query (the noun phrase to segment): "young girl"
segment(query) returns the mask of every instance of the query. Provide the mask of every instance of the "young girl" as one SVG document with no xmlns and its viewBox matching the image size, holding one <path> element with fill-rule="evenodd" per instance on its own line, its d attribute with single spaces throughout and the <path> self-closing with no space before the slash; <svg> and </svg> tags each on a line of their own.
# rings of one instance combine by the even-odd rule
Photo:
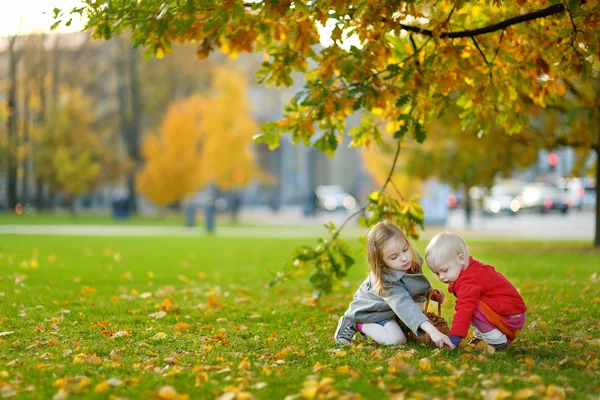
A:
<svg viewBox="0 0 600 400">
<path fill-rule="evenodd" d="M 379 343 L 387 345 L 396 345 L 406 343 L 406 336 L 394 318 L 396 315 L 405 326 L 419 336 L 427 332 L 438 347 L 448 346 L 454 348 L 449 338 L 437 330 L 423 313 L 423 303 L 428 295 L 433 289 L 421 270 L 423 260 L 400 229 L 390 221 L 381 221 L 371 228 L 366 239 L 367 254 L 370 271 L 369 275 L 356 292 L 348 309 L 340 319 L 334 336 L 336 343 L 349 344 L 356 332 L 370 337 Z M 432 295 L 433 300 L 442 303 L 444 299 L 444 293 L 436 289 Z"/>
</svg>

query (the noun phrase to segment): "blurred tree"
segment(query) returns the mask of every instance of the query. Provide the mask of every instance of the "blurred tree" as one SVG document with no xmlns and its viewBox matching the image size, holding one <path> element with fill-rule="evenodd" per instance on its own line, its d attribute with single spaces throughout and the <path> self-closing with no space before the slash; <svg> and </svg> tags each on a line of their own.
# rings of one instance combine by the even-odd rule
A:
<svg viewBox="0 0 600 400">
<path fill-rule="evenodd" d="M 8 110 L 6 136 L 7 155 L 6 159 L 7 181 L 7 206 L 9 210 L 14 210 L 18 202 L 17 190 L 18 168 L 18 115 L 17 107 L 18 103 L 18 95 L 17 91 L 18 85 L 18 65 L 22 55 L 19 50 L 17 42 L 17 36 L 13 36 L 8 39 L 8 60 L 9 68 L 7 104 Z"/>
<path fill-rule="evenodd" d="M 150 134 L 143 143 L 142 152 L 145 163 L 138 177 L 140 191 L 155 203 L 164 206 L 171 204 L 197 191 L 210 183 L 214 183 L 220 188 L 229 188 L 247 183 L 251 177 L 260 176 L 251 153 L 252 137 L 258 128 L 252 117 L 245 91 L 246 85 L 244 78 L 233 70 L 228 68 L 216 68 L 214 78 L 214 96 L 193 95 L 186 99 L 174 102 L 168 109 L 162 121 L 159 134 Z"/>
<path fill-rule="evenodd" d="M 495 180 L 499 175 L 508 178 L 516 168 L 524 168 L 532 165 L 537 159 L 537 152 L 541 145 L 539 141 L 524 132 L 507 135 L 502 126 L 494 123 L 490 123 L 490 132 L 486 135 L 476 132 L 471 128 L 463 129 L 454 115 L 459 110 L 451 109 L 441 118 L 434 121 L 426 127 L 427 134 L 430 139 L 421 146 L 412 145 L 407 152 L 407 170 L 409 174 L 424 179 L 435 177 L 448 184 L 455 190 L 462 188 L 465 201 L 464 205 L 467 225 L 470 225 L 470 213 L 473 208 L 469 194 L 470 189 L 475 186 L 492 186 Z"/>
<path fill-rule="evenodd" d="M 489 133 L 493 121 L 509 134 L 520 133 L 529 122 L 517 95 L 520 88 L 537 104 L 547 104 L 565 90 L 560 78 L 589 73 L 599 63 L 600 1 L 573 1 L 561 2 L 512 0 L 487 2 L 442 0 L 432 1 L 359 0 L 350 2 L 334 1 L 232 1 L 187 3 L 159 0 L 144 0 L 142 9 L 137 1 L 102 2 L 83 0 L 83 6 L 75 10 L 86 20 L 95 37 L 107 39 L 126 30 L 130 32 L 134 44 L 161 58 L 171 50 L 172 42 L 198 42 L 198 56 L 203 59 L 218 48 L 234 56 L 243 52 L 264 52 L 265 60 L 257 74 L 260 83 L 291 86 L 293 71 L 305 73 L 303 90 L 291 99 L 282 120 L 262 125 L 263 133 L 255 138 L 273 148 L 278 146 L 281 134 L 291 134 L 293 143 L 311 144 L 329 155 L 334 153 L 344 131 L 346 118 L 358 110 L 367 111 L 360 127 L 353 131 L 353 145 L 360 146 L 382 139 L 378 128 L 381 119 L 390 124 L 397 143 L 390 172 L 378 194 L 368 197 L 373 217 L 364 222 L 368 226 L 389 215 L 408 233 L 421 220 L 421 212 L 414 207 L 397 203 L 384 195 L 400 152 L 400 141 L 409 131 L 420 144 L 426 139 L 425 126 L 438 117 L 443 110 L 455 104 L 462 109 L 456 118 L 473 132 Z M 330 238 L 320 242 L 314 251 L 300 250 L 293 269 L 312 267 L 311 282 L 320 290 L 330 291 L 335 278 L 343 277 L 350 264 L 339 240 L 339 229 L 332 224 Z M 331 42 L 327 48 L 316 49 L 322 35 Z M 55 14 L 59 24 L 63 15 L 58 9 Z M 330 31 L 318 31 L 319 26 L 328 26 Z M 371 118 L 370 113 L 378 113 L 378 118 Z M 290 275 L 289 271 L 281 275 L 282 279 Z"/>
<path fill-rule="evenodd" d="M 577 176 L 590 175 L 596 180 L 596 207 L 595 211 L 596 225 L 594 242 L 596 246 L 600 247 L 600 140 L 600 80 L 597 75 L 585 81 L 567 78 L 562 78 L 566 88 L 565 95 L 554 99 L 546 104 L 536 104 L 522 92 L 520 97 L 528 106 L 528 111 L 533 114 L 534 123 L 531 127 L 545 148 L 553 149 L 559 146 L 569 146 L 575 148 L 577 157 L 572 173 Z M 596 154 L 596 162 L 591 171 L 585 170 L 584 164 L 592 152 Z"/>
<path fill-rule="evenodd" d="M 83 5 L 73 11 L 81 14 L 95 37 L 107 39 L 128 30 L 135 46 L 145 46 L 147 54 L 161 58 L 172 51 L 172 42 L 198 43 L 198 58 L 204 58 L 217 48 L 233 56 L 245 52 L 265 52 L 265 61 L 258 75 L 260 81 L 277 85 L 292 85 L 292 71 L 306 72 L 305 90 L 293 99 L 281 124 L 267 126 L 261 139 L 275 146 L 281 133 L 291 133 L 294 141 L 308 142 L 319 127 L 324 133 L 314 145 L 324 151 L 334 151 L 347 115 L 359 109 L 379 110 L 382 118 L 390 122 L 408 122 L 421 142 L 425 131 L 416 128 L 430 121 L 444 108 L 456 102 L 463 111 L 457 116 L 463 126 L 473 124 L 476 131 L 489 132 L 488 121 L 496 120 L 510 133 L 518 132 L 528 123 L 518 107 L 517 90 L 523 88 L 533 100 L 541 104 L 553 96 L 560 82 L 553 79 L 589 71 L 592 63 L 597 63 L 599 46 L 597 38 L 600 28 L 600 3 L 596 1 L 549 2 L 545 0 L 491 2 L 438 0 L 433 2 L 421 0 L 406 2 L 388 0 L 374 3 L 366 0 L 352 2 L 232 1 L 187 4 L 183 6 L 173 1 L 145 0 L 143 9 L 133 0 L 105 4 L 92 0 L 82 0 Z M 370 137 L 372 133 L 366 124 L 356 145 Z M 330 46 L 316 51 L 322 35 L 331 42 Z M 56 9 L 57 24 L 66 16 Z M 453 89 L 461 92 L 458 100 L 449 94 Z M 331 33 L 318 28 L 327 24 Z M 544 73 L 551 79 L 537 79 Z"/>
<path fill-rule="evenodd" d="M 61 100 L 53 112 L 49 112 L 46 121 L 46 125 L 35 132 L 34 137 L 35 144 L 38 150 L 34 155 L 35 174 L 50 184 L 52 191 L 62 190 L 70 196 L 72 202 L 75 196 L 92 191 L 101 183 L 115 179 L 122 171 L 112 174 L 117 165 L 121 165 L 122 170 L 127 166 L 115 160 L 114 137 L 108 133 L 97 133 L 92 127 L 96 117 L 91 99 L 83 95 L 81 90 L 63 88 L 61 92 Z"/>
<path fill-rule="evenodd" d="M 120 121 L 120 130 L 130 162 L 132 163 L 133 167 L 129 172 L 127 178 L 127 184 L 129 191 L 129 206 L 131 212 L 137 212 L 137 190 L 136 177 L 137 170 L 141 165 L 142 160 L 140 148 L 142 128 L 142 106 L 141 87 L 139 71 L 139 61 L 140 55 L 138 50 L 130 46 L 126 38 L 119 38 L 117 41 L 118 53 L 116 57 L 116 72 L 118 76 L 117 94 L 118 98 Z"/>
<path fill-rule="evenodd" d="M 8 150 L 7 139 L 7 128 L 8 108 L 6 103 L 0 103 L 0 159 L 5 160 L 7 159 Z M 6 165 L 2 163 L 0 166 L 0 173 L 4 175 Z M 2 86 L 0 86 L 0 90 L 2 90 Z"/>
<path fill-rule="evenodd" d="M 210 88 L 210 84 L 212 65 L 212 60 L 206 60 L 199 66 L 194 46 L 186 43 L 186 45 L 175 45 L 170 56 L 161 59 L 151 58 L 140 63 L 141 90 L 144 101 L 143 113 L 144 125 L 148 130 L 154 130 L 160 123 L 162 117 L 169 104 L 177 99 L 185 98 L 195 93 L 204 92 Z"/>
<path fill-rule="evenodd" d="M 391 177 L 398 192 L 413 192 L 419 190 L 418 182 L 433 177 L 457 190 L 462 188 L 465 201 L 464 205 L 467 226 L 470 224 L 470 213 L 473 207 L 468 192 L 474 186 L 491 186 L 498 175 L 509 177 L 515 168 L 528 167 L 537 160 L 537 150 L 542 147 L 542 142 L 534 137 L 522 134 L 507 135 L 501 126 L 492 123 L 489 135 L 478 134 L 470 128 L 462 128 L 455 116 L 459 111 L 455 106 L 424 128 L 429 139 L 422 144 L 409 140 L 404 144 L 403 157 L 399 160 L 397 169 Z M 391 165 L 394 150 L 392 140 L 389 136 L 384 136 L 383 145 L 371 148 L 364 152 L 367 170 L 381 182 Z"/>
</svg>

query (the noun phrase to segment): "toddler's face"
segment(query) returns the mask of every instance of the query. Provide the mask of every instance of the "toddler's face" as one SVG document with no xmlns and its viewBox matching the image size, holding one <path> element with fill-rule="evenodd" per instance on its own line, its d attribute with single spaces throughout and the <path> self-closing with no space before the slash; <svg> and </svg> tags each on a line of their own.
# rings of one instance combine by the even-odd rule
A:
<svg viewBox="0 0 600 400">
<path fill-rule="evenodd" d="M 466 258 L 462 253 L 456 257 L 444 258 L 429 260 L 428 265 L 432 271 L 436 274 L 439 280 L 444 283 L 449 285 L 455 283 L 463 269 L 468 265 Z"/>
<path fill-rule="evenodd" d="M 391 237 L 384 245 L 382 249 L 383 262 L 390 268 L 398 271 L 407 272 L 410 270 L 412 262 L 412 254 L 409 246 L 406 240 L 396 237 Z"/>
</svg>

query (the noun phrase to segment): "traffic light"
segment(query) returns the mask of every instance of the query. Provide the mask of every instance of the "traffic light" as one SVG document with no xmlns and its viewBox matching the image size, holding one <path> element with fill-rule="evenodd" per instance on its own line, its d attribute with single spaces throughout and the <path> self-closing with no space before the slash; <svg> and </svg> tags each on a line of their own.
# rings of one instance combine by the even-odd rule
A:
<svg viewBox="0 0 600 400">
<path fill-rule="evenodd" d="M 555 171 L 557 163 L 558 163 L 558 156 L 553 152 L 548 155 L 548 164 L 550 168 L 550 171 L 553 172 Z"/>
</svg>

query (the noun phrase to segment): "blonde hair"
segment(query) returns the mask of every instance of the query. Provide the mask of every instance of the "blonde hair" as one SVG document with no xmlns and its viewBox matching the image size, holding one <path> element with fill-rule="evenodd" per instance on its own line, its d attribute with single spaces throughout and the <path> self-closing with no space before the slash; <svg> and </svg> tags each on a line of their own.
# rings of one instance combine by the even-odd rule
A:
<svg viewBox="0 0 600 400">
<path fill-rule="evenodd" d="M 374 286 L 377 291 L 378 295 L 382 296 L 387 295 L 383 286 L 384 281 L 383 278 L 384 274 L 389 273 L 389 269 L 383 260 L 383 247 L 388 240 L 395 237 L 406 241 L 412 255 L 412 259 L 410 273 L 421 273 L 422 269 L 422 259 L 407 237 L 397 225 L 388 220 L 384 220 L 373 226 L 368 233 L 366 239 L 366 245 L 367 257 L 370 270 L 375 278 Z"/>
<path fill-rule="evenodd" d="M 426 247 L 425 256 L 427 263 L 430 268 L 435 261 L 441 258 L 445 260 L 464 255 L 467 260 L 469 259 L 469 255 L 467 246 L 463 239 L 457 235 L 449 232 L 445 232 L 435 235 Z"/>
</svg>

